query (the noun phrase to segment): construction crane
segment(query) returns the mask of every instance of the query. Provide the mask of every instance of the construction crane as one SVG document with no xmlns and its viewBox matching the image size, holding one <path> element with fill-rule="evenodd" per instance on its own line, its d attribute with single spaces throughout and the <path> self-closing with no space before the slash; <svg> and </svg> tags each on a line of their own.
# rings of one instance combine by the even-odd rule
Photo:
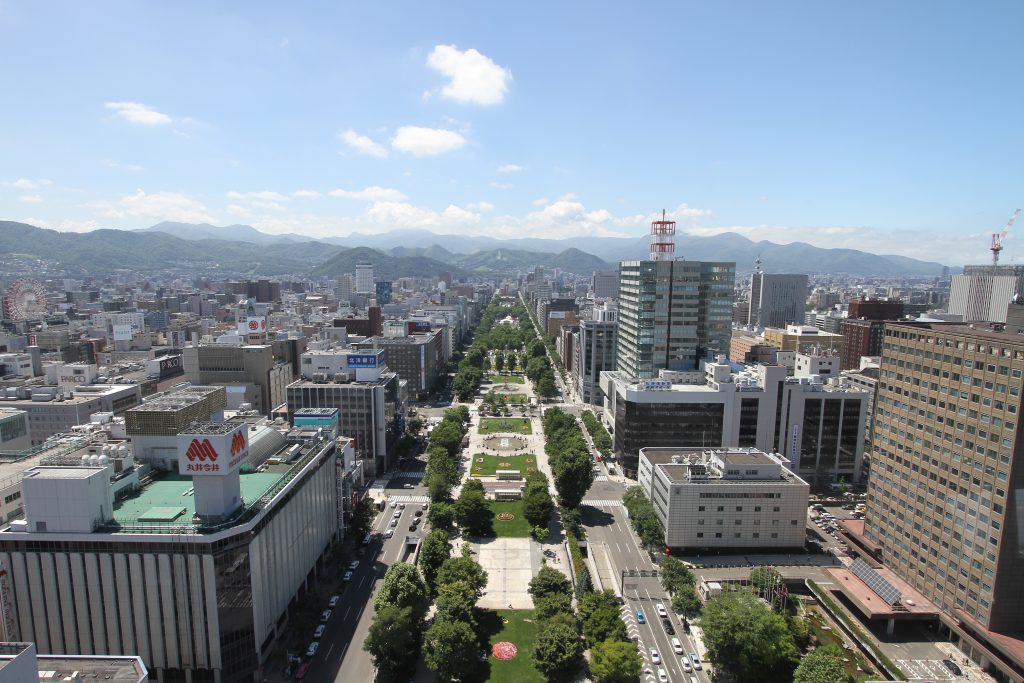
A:
<svg viewBox="0 0 1024 683">
<path fill-rule="evenodd" d="M 1008 221 L 1001 233 L 993 233 L 991 245 L 990 249 L 992 253 L 992 264 L 993 268 L 997 268 L 1000 253 L 1003 248 L 1002 243 L 1011 228 L 1021 213 L 1021 209 L 1018 208 Z"/>
</svg>

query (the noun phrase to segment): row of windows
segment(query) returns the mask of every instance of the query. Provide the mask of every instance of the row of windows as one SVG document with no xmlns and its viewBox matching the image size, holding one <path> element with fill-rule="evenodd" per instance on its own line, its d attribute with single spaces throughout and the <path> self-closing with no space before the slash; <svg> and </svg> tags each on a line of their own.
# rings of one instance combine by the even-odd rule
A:
<svg viewBox="0 0 1024 683">
<path fill-rule="evenodd" d="M 762 512 L 762 506 L 754 506 L 754 512 Z M 698 511 L 702 512 L 706 511 L 706 506 L 702 505 L 698 507 Z M 743 506 L 736 506 L 735 509 L 736 512 L 743 512 Z M 780 507 L 775 505 L 772 509 L 773 512 L 780 512 Z M 717 512 L 724 512 L 724 506 L 717 506 Z M 700 497 L 704 497 L 703 495 Z"/>
<path fill-rule="evenodd" d="M 737 539 L 743 538 L 743 533 L 737 532 L 732 534 L 732 538 Z M 756 539 L 760 538 L 760 532 L 752 532 L 750 538 Z M 723 538 L 723 532 L 716 532 L 713 538 Z M 774 532 L 770 534 L 770 538 L 774 539 L 778 538 L 778 532 Z M 704 538 L 705 536 L 703 532 L 698 532 L 695 538 Z"/>
</svg>

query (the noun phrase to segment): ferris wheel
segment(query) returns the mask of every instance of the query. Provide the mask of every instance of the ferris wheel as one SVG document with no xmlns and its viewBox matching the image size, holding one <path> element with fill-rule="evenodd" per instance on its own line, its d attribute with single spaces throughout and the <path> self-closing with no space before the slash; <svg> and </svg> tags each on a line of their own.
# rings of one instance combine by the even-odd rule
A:
<svg viewBox="0 0 1024 683">
<path fill-rule="evenodd" d="M 46 317 L 47 307 L 46 291 L 44 287 L 39 281 L 25 278 L 17 280 L 7 289 L 3 301 L 3 315 L 6 320 L 28 320 Z"/>
</svg>

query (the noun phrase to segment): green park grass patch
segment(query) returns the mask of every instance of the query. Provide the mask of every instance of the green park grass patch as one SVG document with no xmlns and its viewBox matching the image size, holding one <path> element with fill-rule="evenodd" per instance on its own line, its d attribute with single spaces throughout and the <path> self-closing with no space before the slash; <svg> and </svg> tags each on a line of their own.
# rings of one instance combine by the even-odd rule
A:
<svg viewBox="0 0 1024 683">
<path fill-rule="evenodd" d="M 479 620 L 482 639 L 486 637 L 486 646 L 489 674 L 485 680 L 491 683 L 545 683 L 545 679 L 535 667 L 532 659 L 536 638 L 537 627 L 532 610 L 502 610 L 500 611 L 486 611 L 480 614 Z M 517 654 L 513 659 L 501 660 L 491 655 L 491 647 L 497 642 L 511 642 L 517 647 Z"/>
<path fill-rule="evenodd" d="M 531 468 L 536 469 L 537 465 L 537 459 L 535 455 L 531 454 L 508 456 L 477 453 L 472 457 L 471 477 L 495 476 L 497 470 L 518 470 L 524 478 L 530 473 Z"/>
<path fill-rule="evenodd" d="M 512 384 L 525 384 L 525 380 L 523 376 L 519 375 L 497 374 L 493 374 L 488 376 L 488 381 L 497 384 L 507 383 Z"/>
<path fill-rule="evenodd" d="M 530 536 L 531 528 L 523 512 L 523 500 L 514 501 L 493 501 L 489 503 L 493 518 L 492 524 L 495 537 L 525 538 Z M 506 519 L 509 515 L 512 519 Z"/>
<path fill-rule="evenodd" d="M 527 434 L 532 433 L 531 421 L 527 418 L 498 417 L 500 418 L 481 418 L 477 432 L 481 434 L 502 433 Z"/>
</svg>

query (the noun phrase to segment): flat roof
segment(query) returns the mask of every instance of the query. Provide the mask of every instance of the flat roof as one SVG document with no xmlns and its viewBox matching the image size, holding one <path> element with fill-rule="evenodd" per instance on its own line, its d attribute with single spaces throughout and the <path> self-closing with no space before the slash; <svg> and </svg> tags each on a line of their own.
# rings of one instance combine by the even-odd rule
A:
<svg viewBox="0 0 1024 683">
<path fill-rule="evenodd" d="M 47 479 L 86 479 L 104 471 L 106 467 L 93 467 L 89 466 L 75 467 L 43 466 L 38 466 L 25 473 L 26 477 L 31 476 L 34 478 Z"/>
<path fill-rule="evenodd" d="M 937 618 L 940 610 L 928 599 L 888 568 L 883 566 L 873 569 L 876 573 L 901 592 L 902 598 L 899 605 L 889 605 L 870 587 L 849 569 L 843 568 L 825 568 L 824 570 L 833 580 L 834 586 L 844 594 L 857 609 L 870 619 L 879 618 L 914 619 Z"/>
<path fill-rule="evenodd" d="M 195 509 L 195 499 L 193 493 L 193 479 L 190 475 L 170 474 L 147 484 L 138 494 L 115 503 L 113 513 L 116 523 L 128 526 L 142 522 L 148 524 L 191 524 Z M 288 465 L 270 466 L 266 472 L 240 473 L 241 495 L 246 505 L 250 505 L 281 480 L 288 470 Z M 179 511 L 178 515 L 170 516 L 171 511 Z"/>
<path fill-rule="evenodd" d="M 100 680 L 115 683 L 139 683 L 148 680 L 147 670 L 139 657 L 37 655 L 37 667 L 40 672 L 54 672 L 58 676 L 53 680 L 64 680 L 76 672 L 82 675 L 83 680 Z M 4 667 L 13 657 L 0 656 L 0 668 Z"/>
</svg>

